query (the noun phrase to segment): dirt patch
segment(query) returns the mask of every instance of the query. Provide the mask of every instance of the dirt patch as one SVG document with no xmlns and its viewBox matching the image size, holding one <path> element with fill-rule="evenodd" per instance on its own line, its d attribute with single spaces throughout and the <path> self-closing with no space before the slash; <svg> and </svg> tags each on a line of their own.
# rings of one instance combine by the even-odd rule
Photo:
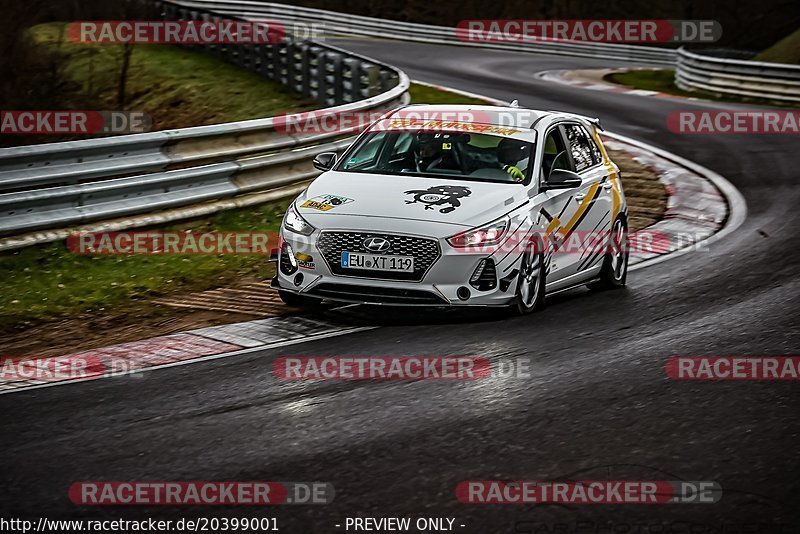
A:
<svg viewBox="0 0 800 534">
<path fill-rule="evenodd" d="M 244 280 L 220 289 L 175 295 L 168 298 L 153 299 L 102 312 L 86 313 L 60 320 L 36 324 L 26 327 L 22 324 L 17 331 L 5 333 L 0 353 L 3 357 L 14 356 L 54 356 L 210 326 L 240 322 L 292 313 L 292 309 L 282 304 L 275 290 L 269 288 L 269 281 Z"/>
<path fill-rule="evenodd" d="M 625 152 L 616 150 L 608 150 L 611 159 L 620 167 L 622 183 L 629 209 L 629 230 L 634 231 L 647 227 L 662 219 L 667 207 L 667 194 L 663 184 L 659 181 L 658 176 L 654 170 L 638 162 Z"/>
</svg>

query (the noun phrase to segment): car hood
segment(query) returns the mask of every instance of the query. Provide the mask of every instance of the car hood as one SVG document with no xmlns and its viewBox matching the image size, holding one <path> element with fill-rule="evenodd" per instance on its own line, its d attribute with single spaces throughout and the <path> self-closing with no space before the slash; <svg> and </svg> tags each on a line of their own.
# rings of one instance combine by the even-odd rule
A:
<svg viewBox="0 0 800 534">
<path fill-rule="evenodd" d="M 295 204 L 302 216 L 317 228 L 344 227 L 345 219 L 360 218 L 374 218 L 378 226 L 385 226 L 377 221 L 387 219 L 434 222 L 457 227 L 470 228 L 487 223 L 507 213 L 528 200 L 526 190 L 522 185 L 493 183 L 436 178 L 396 176 L 330 171 L 318 177 L 297 200 Z"/>
</svg>

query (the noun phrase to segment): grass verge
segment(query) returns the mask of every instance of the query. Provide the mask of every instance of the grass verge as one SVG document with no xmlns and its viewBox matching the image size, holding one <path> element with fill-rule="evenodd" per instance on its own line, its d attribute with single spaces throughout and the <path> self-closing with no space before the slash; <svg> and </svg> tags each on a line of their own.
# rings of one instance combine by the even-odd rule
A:
<svg viewBox="0 0 800 534">
<path fill-rule="evenodd" d="M 675 71 L 670 69 L 660 69 L 656 70 L 635 70 L 627 72 L 609 74 L 604 77 L 606 81 L 638 89 L 660 92 L 690 98 L 698 98 L 720 102 L 756 104 L 792 108 L 798 107 L 793 104 L 753 98 L 744 98 L 729 96 L 703 91 L 685 91 L 676 86 L 674 80 Z"/>
<path fill-rule="evenodd" d="M 753 60 L 757 61 L 790 64 L 800 64 L 800 28 L 798 30 L 782 39 L 774 45 L 758 54 Z"/>
<path fill-rule="evenodd" d="M 315 109 L 320 106 L 311 99 L 303 99 L 278 83 L 267 80 L 256 74 L 226 63 L 208 54 L 167 45 L 133 45 L 131 53 L 122 109 L 147 113 L 153 120 L 152 129 L 159 130 L 203 125 L 272 116 L 281 113 Z M 41 76 L 31 80 L 31 91 L 4 105 L 6 109 L 80 109 L 121 110 L 119 84 L 123 61 L 124 45 L 75 43 L 66 38 L 64 23 L 48 23 L 32 27 L 26 34 L 41 57 L 45 57 L 53 70 L 52 76 Z M 0 140 L 5 145 L 60 141 L 79 137 L 33 136 L 3 136 Z"/>
<path fill-rule="evenodd" d="M 142 307 L 149 298 L 226 286 L 242 280 L 266 279 L 274 275 L 274 267 L 262 256 L 212 255 L 168 256 L 81 256 L 70 253 L 62 242 L 24 249 L 0 255 L 0 333 L 18 331 L 49 321 L 86 314 L 103 314 L 128 308 L 136 308 L 136 321 L 143 315 L 164 313 L 163 309 Z M 185 112 L 182 120 L 189 121 L 201 115 L 215 123 L 263 116 L 298 104 L 281 93 L 280 102 L 247 110 L 252 95 L 272 92 L 271 84 L 256 76 L 241 75 L 237 68 L 218 85 L 228 91 L 215 97 L 225 105 L 212 115 L 206 115 L 208 104 L 206 99 L 185 98 L 181 106 L 199 105 L 203 113 Z M 223 212 L 207 218 L 159 228 L 165 231 L 234 231 L 267 232 L 277 231 L 288 200 L 244 209 Z M 179 79 L 172 79 L 169 70 L 158 70 L 158 83 L 154 71 L 150 71 L 150 82 L 172 93 L 186 82 L 185 74 L 204 71 L 209 66 L 219 72 L 227 72 L 229 66 L 206 55 L 165 48 L 158 51 L 147 51 L 159 56 L 158 66 L 168 66 L 170 58 L 184 64 L 173 71 Z M 463 104 L 484 103 L 480 100 L 413 83 L 410 92 L 413 102 Z M 78 54 L 78 65 L 67 67 L 77 78 L 84 71 L 83 56 Z M 38 32 L 51 32 L 57 29 L 53 24 L 37 28 Z M 170 97 L 160 95 L 160 103 L 169 103 Z M 236 101 L 244 94 L 245 105 Z M 181 126 L 194 123 L 185 121 Z"/>
</svg>

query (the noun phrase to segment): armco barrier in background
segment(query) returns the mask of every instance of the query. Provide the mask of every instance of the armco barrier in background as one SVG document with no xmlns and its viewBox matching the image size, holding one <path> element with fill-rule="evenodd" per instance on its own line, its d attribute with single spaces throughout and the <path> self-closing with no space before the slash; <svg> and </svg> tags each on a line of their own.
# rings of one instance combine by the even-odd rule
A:
<svg viewBox="0 0 800 534">
<path fill-rule="evenodd" d="M 326 35 L 364 37 L 491 48 L 585 57 L 591 57 L 673 65 L 676 60 L 676 53 L 674 49 L 611 43 L 550 41 L 516 42 L 466 42 L 460 38 L 456 28 L 388 20 L 289 5 L 241 0 L 180 0 L 180 5 L 189 8 L 205 8 L 221 14 L 234 15 L 253 20 L 277 20 L 289 27 L 301 23 L 322 25 Z"/>
<path fill-rule="evenodd" d="M 678 52 L 678 59 L 675 77 L 676 85 L 683 90 L 701 90 L 721 94 L 789 102 L 800 102 L 800 66 L 750 61 L 728 57 L 720 57 L 724 53 L 711 50 L 700 52 L 691 52 L 682 48 Z"/>
<path fill-rule="evenodd" d="M 356 123 L 351 130 L 290 133 L 278 131 L 274 117 L 232 123 L 98 139 L 0 149 L 0 250 L 43 241 L 49 237 L 2 242 L 3 237 L 54 229 L 227 198 L 302 182 L 318 175 L 311 162 L 317 153 L 344 149 L 364 126 Z M 409 79 L 402 71 L 385 64 L 317 41 L 296 40 L 287 34 L 280 42 L 243 44 L 186 44 L 187 48 L 209 52 L 221 59 L 250 70 L 333 107 L 326 110 L 335 114 L 388 111 L 408 102 Z M 149 4 L 153 20 L 217 22 L 227 19 L 263 19 L 283 22 L 287 28 L 313 24 L 341 34 L 476 46 L 674 65 L 677 53 L 671 49 L 608 43 L 546 42 L 521 43 L 460 43 L 453 28 L 397 22 L 284 5 L 227 0 L 172 2 L 158 0 Z M 781 80 L 772 84 L 772 93 L 793 100 L 800 68 L 717 59 L 702 61 L 713 64 L 727 82 L 714 82 L 717 92 L 743 90 L 729 87 L 733 78 L 750 76 L 758 64 L 763 76 Z M 679 70 L 700 69 L 696 55 L 682 50 Z"/>
<path fill-rule="evenodd" d="M 794 102 L 800 101 L 800 66 L 753 62 L 732 58 L 717 57 L 667 48 L 616 43 L 570 41 L 528 40 L 522 42 L 482 40 L 471 42 L 456 28 L 380 19 L 303 7 L 247 0 L 180 0 L 181 5 L 211 9 L 219 13 L 233 14 L 252 20 L 276 20 L 287 25 L 306 23 L 323 27 L 326 35 L 376 38 L 533 52 L 538 53 L 622 60 L 676 67 L 676 84 L 685 90 L 701 89 L 717 93 Z M 673 42 L 693 40 L 685 37 L 685 26 L 707 21 L 670 21 L 675 25 L 676 38 Z M 716 24 L 711 41 L 718 39 L 722 29 Z"/>
<path fill-rule="evenodd" d="M 273 117 L 246 121 L 141 134 L 0 149 L 0 237 L 71 226 L 267 190 L 307 180 L 320 173 L 312 167 L 313 157 L 322 152 L 343 150 L 364 125 L 328 132 L 309 132 L 290 135 L 277 131 Z M 396 68 L 337 48 L 308 41 L 295 41 L 287 34 L 280 43 L 184 45 L 189 48 L 206 51 L 243 68 L 247 68 L 333 107 L 325 111 L 336 114 L 361 112 L 382 113 L 408 103 L 409 78 Z M 152 19 L 220 22 L 222 15 L 161 1 L 152 4 Z"/>
</svg>

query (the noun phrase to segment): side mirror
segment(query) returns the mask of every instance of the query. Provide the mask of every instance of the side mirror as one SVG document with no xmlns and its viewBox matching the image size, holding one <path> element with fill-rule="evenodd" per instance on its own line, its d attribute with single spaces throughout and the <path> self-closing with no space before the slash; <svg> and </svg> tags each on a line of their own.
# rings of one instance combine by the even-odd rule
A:
<svg viewBox="0 0 800 534">
<path fill-rule="evenodd" d="M 569 189 L 581 186 L 582 180 L 578 174 L 572 171 L 564 169 L 553 169 L 547 181 L 544 185 L 544 189 Z"/>
<path fill-rule="evenodd" d="M 336 153 L 332 152 L 325 152 L 319 154 L 314 158 L 313 162 L 313 166 L 317 169 L 324 172 L 329 170 L 335 165 L 337 158 Z"/>
</svg>

